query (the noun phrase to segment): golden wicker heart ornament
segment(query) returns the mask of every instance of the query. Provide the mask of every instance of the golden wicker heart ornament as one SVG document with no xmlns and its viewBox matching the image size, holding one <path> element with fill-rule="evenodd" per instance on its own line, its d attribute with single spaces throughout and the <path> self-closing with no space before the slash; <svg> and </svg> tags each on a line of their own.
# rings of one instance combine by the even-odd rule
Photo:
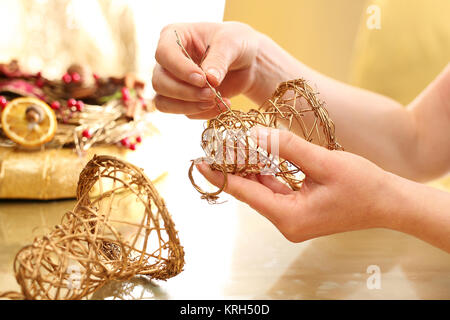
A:
<svg viewBox="0 0 450 320">
<path fill-rule="evenodd" d="M 251 134 L 251 127 L 260 126 L 291 130 L 308 141 L 325 147 L 331 150 L 343 148 L 336 142 L 334 123 L 329 117 L 323 102 L 318 99 L 317 95 L 304 79 L 298 79 L 281 83 L 270 99 L 257 110 L 252 109 L 247 112 L 231 109 L 220 99 L 221 103 L 225 105 L 228 109 L 206 123 L 206 127 L 202 134 L 201 144 L 206 156 L 193 161 L 189 170 L 189 178 L 195 189 L 209 202 L 215 203 L 219 194 L 227 187 L 227 173 L 245 176 L 251 174 L 271 174 L 281 179 L 294 190 L 299 190 L 305 176 L 299 167 L 292 163 L 279 157 L 278 153 L 277 136 L 271 137 L 271 148 L 270 152 L 260 147 Z M 192 175 L 194 164 L 200 161 L 207 161 L 211 168 L 222 172 L 224 177 L 222 186 L 216 192 L 206 192 L 196 184 Z"/>
<path fill-rule="evenodd" d="M 151 182 L 138 167 L 110 156 L 94 156 L 80 174 L 77 192 L 77 203 L 72 211 L 65 214 L 60 225 L 55 226 L 53 230 L 45 236 L 36 238 L 32 244 L 21 249 L 16 256 L 14 266 L 17 281 L 21 287 L 22 293 L 8 292 L 0 296 L 15 299 L 80 299 L 90 295 L 108 281 L 129 279 L 136 275 L 146 275 L 154 279 L 168 279 L 180 273 L 184 265 L 184 251 L 181 245 L 173 222 L 164 202 Z"/>
<path fill-rule="evenodd" d="M 305 175 L 297 165 L 279 157 L 277 148 L 272 148 L 278 144 L 277 137 L 271 137 L 270 151 L 261 148 L 251 134 L 251 129 L 257 125 L 279 129 L 283 128 L 294 132 L 308 141 L 325 147 L 331 150 L 343 148 L 336 142 L 334 122 L 329 118 L 324 102 L 319 100 L 316 93 L 307 83 L 305 79 L 299 79 L 283 82 L 278 87 L 267 102 L 262 105 L 258 110 L 252 109 L 247 112 L 231 109 L 223 99 L 220 92 L 209 83 L 206 78 L 206 84 L 216 96 L 217 105 L 219 110 L 224 110 L 220 106 L 226 107 L 224 111 L 214 118 L 207 121 L 205 129 L 202 134 L 201 144 L 206 156 L 192 161 L 188 174 L 190 180 L 195 189 L 210 203 L 216 203 L 218 196 L 227 186 L 227 175 L 230 173 L 244 176 L 252 174 L 272 174 L 286 183 L 294 190 L 298 190 L 301 186 Z M 223 175 L 223 184 L 216 192 L 206 192 L 194 181 L 193 174 L 194 164 L 205 160 L 213 170 L 221 171 Z M 209 45 L 199 62 L 194 61 L 184 46 L 177 32 L 175 30 L 176 42 L 187 58 L 201 67 L 202 62 L 208 51 Z"/>
</svg>

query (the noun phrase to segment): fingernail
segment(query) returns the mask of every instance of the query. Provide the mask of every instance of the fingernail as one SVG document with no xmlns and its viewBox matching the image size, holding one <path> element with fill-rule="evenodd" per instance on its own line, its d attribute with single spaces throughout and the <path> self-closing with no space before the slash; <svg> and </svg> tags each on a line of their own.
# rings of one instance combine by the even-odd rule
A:
<svg viewBox="0 0 450 320">
<path fill-rule="evenodd" d="M 207 68 L 207 73 L 214 77 L 217 81 L 218 82 L 222 81 L 221 80 L 221 74 L 217 69 L 213 68 L 209 68 L 208 70 Z"/>
<path fill-rule="evenodd" d="M 205 88 L 201 90 L 200 91 L 199 98 L 202 100 L 212 100 L 215 96 L 214 92 L 209 88 Z"/>
<path fill-rule="evenodd" d="M 207 170 L 207 164 L 203 161 L 195 165 L 198 170 L 202 172 Z"/>
<path fill-rule="evenodd" d="M 204 76 L 198 73 L 192 73 L 189 77 L 189 82 L 194 85 L 196 86 L 203 87 L 205 84 L 205 80 Z"/>
<path fill-rule="evenodd" d="M 206 104 L 204 105 L 200 104 L 200 109 L 204 110 L 208 110 L 214 107 L 216 105 L 214 104 Z"/>
</svg>

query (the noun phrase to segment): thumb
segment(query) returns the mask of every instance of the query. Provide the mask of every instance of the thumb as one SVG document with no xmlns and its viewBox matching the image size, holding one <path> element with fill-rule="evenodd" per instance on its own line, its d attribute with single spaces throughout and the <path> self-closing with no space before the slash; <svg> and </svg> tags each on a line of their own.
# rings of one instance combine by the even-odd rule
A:
<svg viewBox="0 0 450 320">
<path fill-rule="evenodd" d="M 327 175 L 327 169 L 329 166 L 329 161 L 332 161 L 330 151 L 322 147 L 313 144 L 287 130 L 280 130 L 259 126 L 251 128 L 251 135 L 259 146 L 272 154 L 290 162 L 296 165 L 307 175 L 314 180 L 318 180 Z"/>
<path fill-rule="evenodd" d="M 235 42 L 230 40 L 223 36 L 221 37 L 215 37 L 210 44 L 207 54 L 201 65 L 206 74 L 208 81 L 215 87 L 219 86 L 225 77 L 231 64 L 239 57 L 240 48 L 230 44 Z"/>
</svg>

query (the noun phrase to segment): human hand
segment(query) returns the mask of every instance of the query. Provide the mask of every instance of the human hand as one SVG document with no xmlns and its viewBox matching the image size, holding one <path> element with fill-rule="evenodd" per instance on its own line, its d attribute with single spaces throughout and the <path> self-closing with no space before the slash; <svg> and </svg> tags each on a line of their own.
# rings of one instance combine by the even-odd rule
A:
<svg viewBox="0 0 450 320">
<path fill-rule="evenodd" d="M 161 33 L 155 56 L 157 63 L 154 69 L 152 80 L 153 87 L 157 94 L 154 99 L 155 105 L 162 112 L 185 114 L 190 118 L 197 119 L 204 119 L 211 118 L 218 114 L 220 110 L 216 107 L 215 96 L 213 92 L 206 84 L 206 80 L 221 93 L 226 103 L 230 104 L 228 98 L 238 94 L 243 93 L 250 89 L 254 80 L 254 68 L 258 46 L 258 33 L 245 24 L 232 22 L 224 23 L 203 23 L 175 24 L 166 26 Z M 183 45 L 195 63 L 188 59 L 176 42 L 175 29 L 178 34 Z M 201 60 L 208 46 L 210 46 L 203 61 Z M 196 64 L 201 62 L 201 68 Z"/>
<path fill-rule="evenodd" d="M 287 239 L 293 242 L 299 242 L 324 235 L 353 230 L 378 227 L 391 227 L 390 223 L 395 223 L 393 214 L 386 218 L 389 201 L 392 201 L 392 193 L 389 188 L 391 179 L 395 179 L 394 175 L 386 172 L 364 158 L 342 151 L 331 151 L 308 142 L 288 131 L 256 127 L 252 132 L 257 138 L 258 144 L 266 150 L 270 147 L 271 135 L 278 134 L 279 138 L 279 156 L 297 165 L 307 175 L 300 190 L 294 191 L 273 176 L 265 175 L 255 175 L 248 177 L 243 177 L 229 174 L 225 192 L 246 203 L 271 221 Z M 211 170 L 207 163 L 203 162 L 197 165 L 198 170 L 212 183 L 219 187 L 223 185 L 223 176 L 221 172 Z"/>
</svg>

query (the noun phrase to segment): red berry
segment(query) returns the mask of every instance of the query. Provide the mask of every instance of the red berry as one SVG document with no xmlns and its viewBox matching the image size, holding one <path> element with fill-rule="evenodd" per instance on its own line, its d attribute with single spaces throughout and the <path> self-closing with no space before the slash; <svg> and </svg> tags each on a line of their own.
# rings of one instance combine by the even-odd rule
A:
<svg viewBox="0 0 450 320">
<path fill-rule="evenodd" d="M 130 92 L 128 88 L 127 87 L 123 87 L 121 90 L 122 98 L 123 101 L 127 101 L 130 100 Z"/>
<path fill-rule="evenodd" d="M 37 87 L 42 88 L 44 85 L 44 80 L 42 78 L 38 78 L 35 83 Z"/>
<path fill-rule="evenodd" d="M 141 136 L 137 136 L 136 138 L 136 142 L 139 143 L 143 142 L 142 141 L 142 137 Z"/>
<path fill-rule="evenodd" d="M 88 139 L 92 137 L 92 135 L 89 129 L 85 129 L 84 131 L 83 129 L 82 136 Z"/>
<path fill-rule="evenodd" d="M 71 98 L 67 101 L 67 106 L 70 108 L 76 106 L 77 102 L 75 99 Z"/>
<path fill-rule="evenodd" d="M 41 71 L 40 71 L 36 73 L 36 77 L 39 78 L 43 77 L 42 76 L 42 75 Z"/>
<path fill-rule="evenodd" d="M 76 106 L 75 104 L 77 111 L 82 111 L 84 107 L 84 102 L 80 100 L 79 100 L 77 101 L 76 102 Z"/>
<path fill-rule="evenodd" d="M 147 109 L 147 105 L 145 100 L 141 97 L 140 99 L 139 99 L 141 103 L 143 108 L 146 109 Z"/>
<path fill-rule="evenodd" d="M 132 151 L 136 150 L 136 144 L 130 144 L 129 149 L 134 150 Z"/>
<path fill-rule="evenodd" d="M 95 81 L 98 81 L 100 78 L 98 74 L 94 73 L 93 74 L 93 79 L 94 77 Z"/>
<path fill-rule="evenodd" d="M 72 81 L 76 83 L 80 82 L 81 81 L 81 77 L 79 73 L 75 72 L 74 71 L 71 75 Z"/>
<path fill-rule="evenodd" d="M 59 102 L 57 101 L 53 101 L 50 106 L 51 108 L 55 110 L 59 110 L 61 106 Z"/>
<path fill-rule="evenodd" d="M 130 143 L 129 138 L 124 138 L 120 141 L 122 145 L 122 146 L 126 147 L 130 147 Z"/>
<path fill-rule="evenodd" d="M 72 76 L 70 74 L 66 73 L 65 73 L 62 78 L 62 81 L 67 84 L 71 83 L 72 81 Z"/>
<path fill-rule="evenodd" d="M 4 109 L 8 102 L 6 98 L 4 96 L 0 96 L 0 106 L 3 110 Z"/>
</svg>

